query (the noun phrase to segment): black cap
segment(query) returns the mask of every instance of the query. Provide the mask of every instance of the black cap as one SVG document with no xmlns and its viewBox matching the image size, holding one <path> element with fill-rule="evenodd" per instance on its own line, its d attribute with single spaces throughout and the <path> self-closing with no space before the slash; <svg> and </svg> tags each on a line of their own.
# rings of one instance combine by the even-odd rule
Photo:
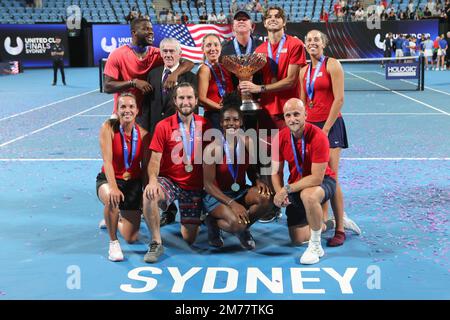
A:
<svg viewBox="0 0 450 320">
<path fill-rule="evenodd" d="M 250 15 L 247 11 L 243 10 L 239 10 L 234 14 L 233 19 L 234 20 L 236 20 L 236 17 L 239 15 L 244 15 L 250 20 L 252 20 Z"/>
</svg>

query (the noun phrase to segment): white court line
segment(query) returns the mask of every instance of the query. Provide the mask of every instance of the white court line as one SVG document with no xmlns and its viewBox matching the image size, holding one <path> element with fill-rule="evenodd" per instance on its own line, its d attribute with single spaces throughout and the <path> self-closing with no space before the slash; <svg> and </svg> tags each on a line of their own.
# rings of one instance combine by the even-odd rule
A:
<svg viewBox="0 0 450 320">
<path fill-rule="evenodd" d="M 450 157 L 428 157 L 419 158 L 421 157 L 416 158 L 412 157 L 381 157 L 377 158 L 373 157 L 363 158 L 354 157 L 356 158 L 343 157 L 342 160 L 353 161 L 450 161 Z M 80 162 L 87 161 L 85 162 L 94 161 L 104 161 L 100 158 L 10 158 L 12 159 L 4 158 L 0 158 L 0 162 Z"/>
<path fill-rule="evenodd" d="M 441 113 L 342 113 L 342 115 L 347 116 L 360 116 L 358 115 L 366 116 L 370 115 L 370 116 L 374 115 L 375 116 L 396 116 L 411 115 L 436 116 L 436 115 L 440 116 L 444 115 Z"/>
<path fill-rule="evenodd" d="M 110 99 L 102 103 L 87 109 L 76 114 L 63 119 L 36 130 L 29 133 L 16 138 L 8 141 L 2 144 L 0 144 L 0 147 L 2 147 L 17 141 L 34 134 L 44 130 L 61 123 L 65 121 L 69 120 L 79 115 L 92 110 L 101 106 L 107 103 L 111 103 L 114 99 Z"/>
<path fill-rule="evenodd" d="M 394 90 L 390 90 L 389 88 L 383 86 L 364 78 L 356 75 L 351 72 L 346 72 L 360 79 L 370 83 L 384 89 L 393 93 L 401 96 L 408 99 L 432 109 L 440 112 L 446 115 L 450 116 L 450 113 L 448 113 L 438 108 L 432 106 L 419 100 L 415 99 L 404 94 L 398 92 Z"/>
<path fill-rule="evenodd" d="M 90 91 L 77 95 L 60 100 L 53 102 L 49 104 L 38 107 L 28 110 L 2 118 L 0 120 L 1 121 L 13 118 L 27 113 L 31 112 L 48 107 L 65 101 L 79 97 L 85 95 L 98 91 L 100 89 L 97 89 Z"/>
<path fill-rule="evenodd" d="M 447 95 L 449 95 L 450 97 L 450 93 L 448 92 L 443 91 L 439 90 L 426 86 L 424 86 L 424 88 L 440 93 Z M 413 85 L 417 84 L 410 81 L 403 79 L 401 79 L 401 81 L 406 82 L 411 84 L 415 84 Z M 377 71 L 374 72 L 377 73 L 381 75 L 383 75 L 385 74 Z"/>
</svg>

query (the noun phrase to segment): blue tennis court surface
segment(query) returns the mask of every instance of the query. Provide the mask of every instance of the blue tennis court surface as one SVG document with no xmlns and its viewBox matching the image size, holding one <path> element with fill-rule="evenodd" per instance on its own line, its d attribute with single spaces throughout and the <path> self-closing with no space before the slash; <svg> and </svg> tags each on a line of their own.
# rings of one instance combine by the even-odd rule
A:
<svg viewBox="0 0 450 320">
<path fill-rule="evenodd" d="M 2 111 L 0 117 L 0 226 L 0 299 L 150 299 L 154 300 L 265 299 L 269 300 L 340 299 L 449 299 L 450 267 L 449 221 L 450 203 L 450 73 L 429 71 L 426 75 L 426 89 L 422 92 L 409 91 L 395 92 L 379 91 L 347 92 L 343 111 L 351 147 L 343 152 L 340 175 L 345 198 L 345 212 L 360 225 L 362 236 L 347 233 L 347 240 L 342 248 L 325 248 L 325 255 L 317 265 L 302 266 L 298 259 L 306 248 L 290 246 L 285 215 L 277 222 L 266 224 L 257 223 L 251 227 L 258 248 L 251 252 L 242 250 L 236 237 L 225 234 L 225 247 L 221 250 L 208 248 L 205 225 L 192 248 L 182 241 L 179 222 L 162 228 L 165 252 L 158 263 L 150 265 L 143 262 L 150 236 L 143 221 L 138 243 L 128 244 L 119 237 L 126 260 L 119 263 L 111 263 L 107 258 L 109 237 L 106 232 L 97 228 L 103 212 L 95 191 L 95 178 L 102 164 L 98 144 L 99 127 L 112 111 L 112 96 L 98 92 L 98 70 L 94 68 L 66 69 L 67 86 L 51 86 L 51 69 L 29 70 L 17 76 L 0 77 L 0 89 L 2 96 Z M 332 231 L 322 235 L 324 239 L 332 236 Z"/>
</svg>

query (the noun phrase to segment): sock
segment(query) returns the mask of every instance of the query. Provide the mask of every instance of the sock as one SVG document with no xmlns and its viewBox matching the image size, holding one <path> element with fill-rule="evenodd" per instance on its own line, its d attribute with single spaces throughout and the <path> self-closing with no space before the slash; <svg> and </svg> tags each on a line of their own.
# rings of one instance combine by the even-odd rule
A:
<svg viewBox="0 0 450 320">
<path fill-rule="evenodd" d="M 319 230 L 315 231 L 311 229 L 311 241 L 320 243 L 321 241 L 321 227 Z"/>
</svg>

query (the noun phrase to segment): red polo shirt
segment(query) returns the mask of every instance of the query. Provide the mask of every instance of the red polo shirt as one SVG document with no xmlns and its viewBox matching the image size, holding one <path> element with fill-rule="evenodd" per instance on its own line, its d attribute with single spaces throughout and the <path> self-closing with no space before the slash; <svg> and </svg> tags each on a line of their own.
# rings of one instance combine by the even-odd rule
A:
<svg viewBox="0 0 450 320">
<path fill-rule="evenodd" d="M 311 175 L 311 167 L 312 163 L 329 163 L 329 142 L 327 137 L 319 127 L 305 122 L 304 137 L 306 146 L 305 151 L 305 161 L 302 165 L 302 158 L 301 154 L 302 150 L 302 139 L 294 140 L 299 164 L 303 170 L 303 177 Z M 274 144 L 275 152 L 273 153 L 275 161 L 282 162 L 285 160 L 288 162 L 290 174 L 288 182 L 290 184 L 296 182 L 302 178 L 299 173 L 295 164 L 294 155 L 291 144 L 291 132 L 289 128 L 285 127 L 279 131 L 278 136 L 275 137 Z M 324 174 L 336 179 L 336 176 L 328 164 Z"/>
<path fill-rule="evenodd" d="M 304 43 L 299 39 L 286 34 L 286 40 L 280 53 L 277 76 L 272 74 L 270 63 L 268 56 L 268 41 L 265 42 L 255 49 L 255 53 L 262 53 L 266 55 L 268 60 L 262 71 L 264 84 L 270 84 L 275 76 L 278 81 L 287 77 L 289 65 L 300 65 L 302 68 L 306 63 L 306 55 Z M 300 82 L 297 76 L 296 84 L 293 88 L 276 92 L 268 92 L 261 94 L 261 105 L 272 115 L 278 115 L 283 113 L 283 105 L 291 98 L 300 98 Z M 273 58 L 275 61 L 279 43 L 275 45 L 271 45 Z"/>
<path fill-rule="evenodd" d="M 147 76 L 150 70 L 163 64 L 163 60 L 160 54 L 160 49 L 150 46 L 145 57 L 141 61 L 128 45 L 124 45 L 111 52 L 105 65 L 104 74 L 112 78 L 117 81 L 126 81 L 134 79 L 138 79 L 147 81 Z M 139 113 L 142 113 L 143 94 L 138 88 L 131 88 L 127 90 L 135 95 L 137 100 L 137 105 L 139 108 Z M 113 113 L 117 112 L 117 100 L 120 92 L 114 93 L 114 106 Z"/>
<path fill-rule="evenodd" d="M 183 145 L 179 129 L 178 118 L 178 113 L 160 121 L 156 126 L 154 134 L 149 148 L 153 151 L 162 153 L 159 175 L 170 179 L 183 189 L 190 190 L 203 190 L 202 151 L 207 144 L 203 142 L 203 135 L 205 131 L 211 127 L 207 120 L 201 116 L 193 114 L 195 122 L 194 152 L 191 156 L 191 162 L 193 166 L 193 171 L 189 173 L 185 171 L 185 165 L 183 162 Z"/>
</svg>

